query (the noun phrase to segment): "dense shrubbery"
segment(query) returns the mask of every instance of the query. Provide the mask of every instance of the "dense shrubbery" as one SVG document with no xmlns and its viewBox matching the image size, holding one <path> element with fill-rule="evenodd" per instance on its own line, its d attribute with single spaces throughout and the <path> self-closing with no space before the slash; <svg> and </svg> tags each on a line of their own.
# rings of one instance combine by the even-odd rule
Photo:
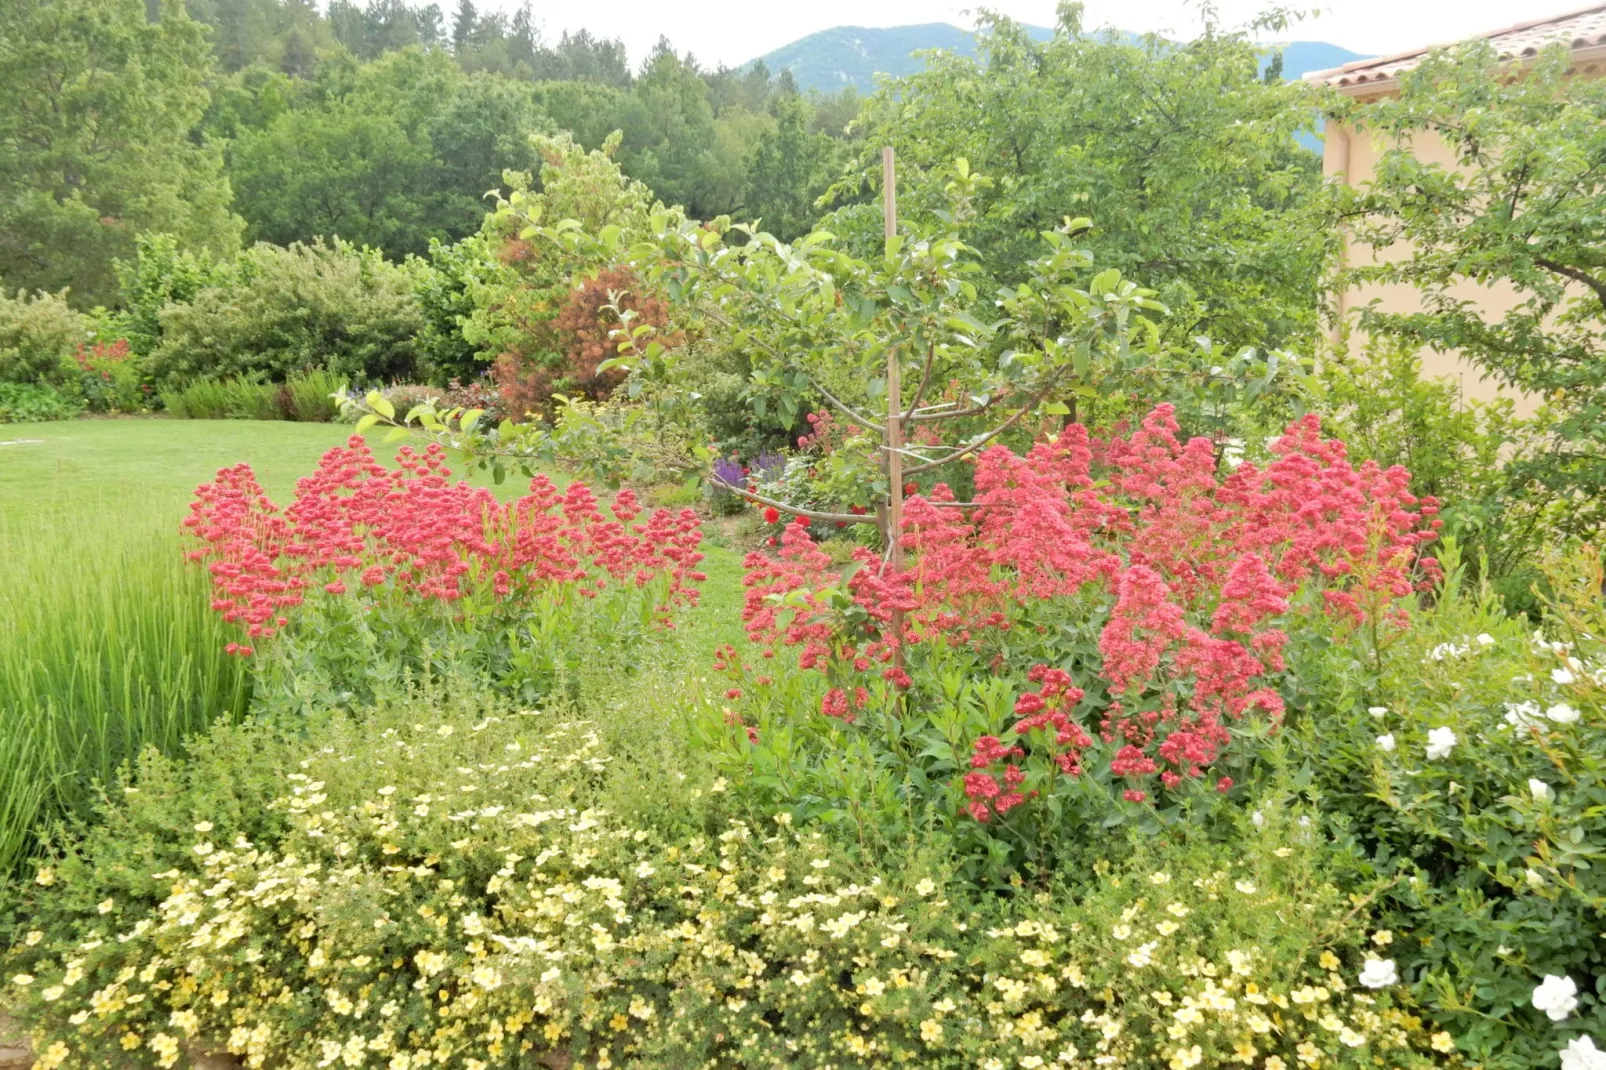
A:
<svg viewBox="0 0 1606 1070">
<path fill-rule="evenodd" d="M 1384 922 L 1400 934 L 1393 951 L 1418 993 L 1471 1056 L 1494 1068 L 1546 1065 L 1550 1053 L 1580 1033 L 1606 1037 L 1606 1001 L 1598 984 L 1606 969 L 1598 934 L 1606 927 L 1606 821 L 1602 817 L 1606 794 L 1606 621 L 1599 556 L 1593 553 L 1546 564 L 1552 596 L 1538 629 L 1528 619 L 1507 615 L 1489 588 L 1462 590 L 1457 568 L 1432 609 L 1411 614 L 1410 625 L 1378 648 L 1364 641 L 1314 696 L 1313 715 L 1296 736 L 1324 808 L 1349 827 L 1385 889 L 1376 899 Z M 1567 1014 L 1543 1016 L 1534 992 L 1550 976 L 1576 985 L 1577 1005 Z"/>
<path fill-rule="evenodd" d="M 325 371 L 293 373 L 282 383 L 265 382 L 255 378 L 243 377 L 224 380 L 197 379 L 180 389 L 166 390 L 160 393 L 163 408 L 172 416 L 183 419 L 229 419 L 288 420 L 304 422 L 329 422 L 340 413 L 334 397 L 347 386 L 347 380 Z"/>
<path fill-rule="evenodd" d="M 1434 1038 L 1372 959 L 1364 908 L 1353 907 L 1331 881 L 1329 847 L 1279 813 L 1230 854 L 1201 841 L 1158 852 L 1134 845 L 1131 858 L 1041 895 L 994 901 L 948 875 L 939 850 L 885 868 L 856 862 L 815 831 L 730 813 L 721 782 L 656 765 L 643 754 L 608 746 L 635 716 L 625 710 L 596 725 L 555 714 L 516 713 L 443 698 L 381 704 L 360 722 L 339 715 L 313 722 L 305 739 L 264 724 L 214 730 L 189 765 L 146 757 L 135 792 L 107 805 L 101 827 L 39 871 L 28 933 L 6 961 L 10 996 L 31 1024 L 45 1066 L 171 1066 L 181 1051 L 232 1050 L 254 1066 L 551 1065 L 554 1057 L 594 1066 L 1044 1066 L 1211 1066 L 1242 1058 L 1263 1066 L 1408 1067 L 1438 1063 L 1447 1038 Z"/>
<path fill-rule="evenodd" d="M 406 269 L 386 262 L 377 252 L 357 249 L 338 241 L 282 248 L 260 244 L 245 252 L 224 278 L 200 289 L 190 302 L 168 304 L 160 314 L 161 340 L 148 357 L 147 374 L 164 387 L 181 387 L 194 379 L 258 375 L 277 381 L 308 368 L 326 368 L 358 385 L 413 376 L 419 361 L 417 336 L 422 324 Z"/>
<path fill-rule="evenodd" d="M 58 294 L 40 293 L 32 295 L 19 291 L 13 297 L 0 289 L 0 382 L 59 385 L 68 373 L 74 353 L 94 336 L 88 320 L 68 305 L 65 292 Z"/>
<path fill-rule="evenodd" d="M 82 405 L 51 387 L 37 384 L 0 382 L 0 423 L 16 423 L 39 422 L 69 419 L 80 414 L 84 410 Z"/>
</svg>

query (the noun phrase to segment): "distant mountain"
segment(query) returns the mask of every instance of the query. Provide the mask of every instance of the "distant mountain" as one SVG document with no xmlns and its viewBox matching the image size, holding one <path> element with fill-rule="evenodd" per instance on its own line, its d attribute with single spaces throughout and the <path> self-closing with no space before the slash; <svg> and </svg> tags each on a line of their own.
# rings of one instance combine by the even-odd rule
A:
<svg viewBox="0 0 1606 1070">
<path fill-rule="evenodd" d="M 773 74 L 789 69 L 800 88 L 834 93 L 851 85 L 864 94 L 873 90 L 877 73 L 900 77 L 923 70 L 925 64 L 914 53 L 931 49 L 942 49 L 973 57 L 976 51 L 975 34 L 944 22 L 888 28 L 841 26 L 817 32 L 759 57 Z M 1044 41 L 1052 36 L 1050 28 L 1026 27 L 1031 36 Z"/>
<path fill-rule="evenodd" d="M 1283 59 L 1283 77 L 1287 80 L 1296 80 L 1308 72 L 1335 68 L 1354 61 L 1373 57 L 1325 42 L 1295 41 L 1280 46 Z"/>
<path fill-rule="evenodd" d="M 932 23 L 888 28 L 836 27 L 811 34 L 759 58 L 774 73 L 789 69 L 800 88 L 833 93 L 851 85 L 864 94 L 873 90 L 877 73 L 898 77 L 918 72 L 925 65 L 915 54 L 928 49 L 943 49 L 970 57 L 976 54 L 975 34 L 950 24 Z M 1365 56 L 1328 43 L 1298 41 L 1282 46 L 1284 78 L 1292 80 L 1309 71 L 1335 67 Z M 1034 39 L 1045 40 L 1052 36 L 1052 29 L 1027 25 L 1026 30 Z"/>
</svg>

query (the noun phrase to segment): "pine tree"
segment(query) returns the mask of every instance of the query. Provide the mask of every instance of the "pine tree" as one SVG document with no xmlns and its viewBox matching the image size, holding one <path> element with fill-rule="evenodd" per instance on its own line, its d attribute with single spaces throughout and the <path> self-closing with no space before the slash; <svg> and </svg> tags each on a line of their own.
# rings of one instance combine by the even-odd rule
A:
<svg viewBox="0 0 1606 1070">
<path fill-rule="evenodd" d="M 460 0 L 454 20 L 452 32 L 453 51 L 461 55 L 473 40 L 478 17 L 477 12 L 472 0 Z"/>
<path fill-rule="evenodd" d="M 533 23 L 530 4 L 526 1 L 518 10 L 512 19 L 509 43 L 510 59 L 516 64 L 520 64 L 533 69 L 538 45 L 537 36 Z"/>
</svg>

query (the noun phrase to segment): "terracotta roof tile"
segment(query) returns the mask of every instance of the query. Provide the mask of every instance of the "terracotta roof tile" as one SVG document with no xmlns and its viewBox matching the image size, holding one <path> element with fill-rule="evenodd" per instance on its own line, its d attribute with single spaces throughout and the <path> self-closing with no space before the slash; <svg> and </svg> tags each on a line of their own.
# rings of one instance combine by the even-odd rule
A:
<svg viewBox="0 0 1606 1070">
<path fill-rule="evenodd" d="M 1547 18 L 1527 21 L 1469 38 L 1489 40 L 1502 59 L 1520 59 L 1534 56 L 1547 45 L 1562 41 L 1574 49 L 1606 44 L 1606 3 L 1596 3 L 1587 7 Z M 1436 48 L 1447 47 L 1460 42 L 1450 42 L 1378 58 L 1354 61 L 1338 68 L 1304 74 L 1305 81 L 1353 91 L 1374 83 L 1387 82 L 1418 65 L 1425 56 Z"/>
</svg>

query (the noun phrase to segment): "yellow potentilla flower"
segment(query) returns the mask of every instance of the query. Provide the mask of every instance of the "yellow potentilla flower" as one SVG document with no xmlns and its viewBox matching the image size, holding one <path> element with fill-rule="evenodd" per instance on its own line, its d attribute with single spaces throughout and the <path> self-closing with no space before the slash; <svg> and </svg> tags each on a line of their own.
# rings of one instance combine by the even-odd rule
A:
<svg viewBox="0 0 1606 1070">
<path fill-rule="evenodd" d="M 915 889 L 918 896 L 925 897 L 931 895 L 936 889 L 935 883 L 929 879 L 923 879 L 916 884 Z"/>
<path fill-rule="evenodd" d="M 20 973 L 13 976 L 11 980 L 14 985 L 21 987 L 26 987 L 34 983 L 35 979 L 32 975 L 24 973 Z"/>
<path fill-rule="evenodd" d="M 124 1051 L 131 1051 L 136 1049 L 141 1045 L 142 1041 L 140 1036 L 132 1032 L 125 1032 L 120 1039 L 120 1045 Z"/>
<path fill-rule="evenodd" d="M 1163 936 L 1168 936 L 1176 932 L 1180 927 L 1179 923 L 1166 919 L 1157 924 L 1156 929 Z"/>
<path fill-rule="evenodd" d="M 43 931 L 34 930 L 27 933 L 24 941 L 26 946 L 31 947 L 38 945 L 43 938 Z"/>
<path fill-rule="evenodd" d="M 165 1068 L 173 1066 L 177 1062 L 179 1051 L 179 1045 L 177 1039 L 163 1032 L 151 1037 L 146 1046 L 158 1055 L 158 1065 Z"/>
<path fill-rule="evenodd" d="M 56 878 L 53 869 L 49 867 L 43 867 L 38 872 L 36 876 L 36 883 L 41 886 L 48 887 L 55 884 Z"/>
<path fill-rule="evenodd" d="M 615 1031 L 621 1031 L 628 1027 L 628 1019 L 625 1014 L 616 1012 L 610 1020 L 610 1027 Z"/>
<path fill-rule="evenodd" d="M 1044 1061 L 1041 1057 L 1034 1055 L 1024 1056 L 1020 1061 L 1020 1066 L 1026 1070 L 1035 1070 L 1040 1067 L 1044 1066 Z"/>
<path fill-rule="evenodd" d="M 1320 1066 L 1322 1055 L 1319 1049 L 1307 1040 L 1296 1047 L 1297 1058 L 1301 1064 L 1314 1068 Z"/>
<path fill-rule="evenodd" d="M 934 1044 L 941 1040 L 944 1034 L 944 1028 L 941 1023 L 932 1018 L 921 1021 L 919 1032 L 922 1041 L 928 1044 Z"/>
<path fill-rule="evenodd" d="M 864 982 L 862 987 L 866 994 L 875 997 L 882 995 L 886 990 L 886 986 L 884 982 L 875 977 L 870 977 Z"/>
<path fill-rule="evenodd" d="M 1235 882 L 1234 886 L 1241 894 L 1251 895 L 1256 893 L 1257 887 L 1253 882 L 1246 880 L 1240 880 Z"/>
<path fill-rule="evenodd" d="M 1264 1066 L 1264 1070 L 1287 1070 L 1286 1063 L 1278 1056 L 1272 1055 L 1267 1057 Z"/>
<path fill-rule="evenodd" d="M 1391 931 L 1387 930 L 1380 930 L 1371 937 L 1372 942 L 1377 946 L 1382 947 L 1387 946 L 1393 942 L 1393 935 Z"/>
<path fill-rule="evenodd" d="M 212 831 L 214 827 L 210 821 L 203 821 L 194 825 L 194 830 L 198 833 L 204 834 Z"/>
<path fill-rule="evenodd" d="M 1149 878 L 1150 882 L 1155 885 L 1164 885 L 1170 882 L 1171 879 L 1169 874 L 1163 871 L 1152 874 Z"/>
<path fill-rule="evenodd" d="M 56 985 L 45 989 L 40 993 L 45 1002 L 53 1002 L 60 998 L 65 992 L 64 986 Z"/>
<path fill-rule="evenodd" d="M 56 1041 L 37 1057 L 34 1063 L 35 1070 L 53 1070 L 63 1064 L 71 1053 L 71 1049 L 64 1043 L 60 1041 Z"/>
<path fill-rule="evenodd" d="M 1441 1031 L 1432 1035 L 1430 1043 L 1433 1050 L 1443 1053 L 1452 1053 L 1455 1049 L 1455 1042 L 1451 1034 L 1446 1031 Z"/>
<path fill-rule="evenodd" d="M 1203 1052 L 1199 1045 L 1193 1045 L 1188 1048 L 1179 1048 L 1172 1053 L 1169 1063 L 1171 1070 L 1190 1070 L 1201 1063 L 1203 1058 Z"/>
<path fill-rule="evenodd" d="M 1319 957 L 1318 961 L 1320 966 L 1326 970 L 1336 970 L 1340 965 L 1340 960 L 1329 950 L 1324 950 Z"/>
<path fill-rule="evenodd" d="M 1124 924 L 1120 924 L 1113 927 L 1111 935 L 1118 941 L 1122 941 L 1128 938 L 1131 934 L 1131 930 L 1129 926 Z"/>
<path fill-rule="evenodd" d="M 1365 1036 L 1346 1026 L 1340 1031 L 1339 1036 L 1340 1041 L 1347 1046 L 1353 1048 L 1358 1047 L 1364 1044 L 1366 1040 Z"/>
<path fill-rule="evenodd" d="M 1172 903 L 1166 907 L 1167 912 L 1177 918 L 1182 918 L 1187 916 L 1192 910 L 1181 903 Z"/>
</svg>

